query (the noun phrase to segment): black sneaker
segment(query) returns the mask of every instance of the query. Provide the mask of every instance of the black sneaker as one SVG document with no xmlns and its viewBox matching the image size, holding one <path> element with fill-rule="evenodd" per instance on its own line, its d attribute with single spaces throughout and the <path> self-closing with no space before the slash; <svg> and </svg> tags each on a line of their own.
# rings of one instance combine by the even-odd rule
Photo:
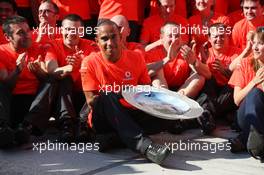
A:
<svg viewBox="0 0 264 175">
<path fill-rule="evenodd" d="M 18 145 L 25 144 L 29 142 L 32 131 L 32 125 L 27 123 L 21 123 L 16 130 L 15 135 L 15 139 Z"/>
<path fill-rule="evenodd" d="M 145 155 L 146 155 L 147 159 L 157 164 L 160 164 L 169 156 L 170 152 L 169 148 L 167 146 L 153 143 L 147 148 Z"/>
<path fill-rule="evenodd" d="M 60 127 L 60 133 L 58 139 L 59 142 L 66 143 L 70 143 L 75 141 L 74 126 L 73 122 L 70 119 L 68 120 L 63 121 Z"/>
<path fill-rule="evenodd" d="M 210 135 L 216 127 L 215 120 L 214 120 L 212 115 L 210 111 L 205 110 L 199 118 L 197 118 L 197 120 L 201 127 L 202 133 L 205 135 Z"/>
<path fill-rule="evenodd" d="M 1 122 L 0 125 L 0 148 L 6 148 L 12 146 L 14 143 L 15 138 L 15 134 L 13 130 L 13 129 L 10 128 L 5 122 Z"/>
<path fill-rule="evenodd" d="M 262 163 L 264 159 L 264 135 L 262 135 L 251 125 L 250 131 L 247 143 L 247 147 L 248 151 L 251 155 L 253 157 L 257 159 L 261 160 Z"/>
<path fill-rule="evenodd" d="M 80 125 L 76 134 L 76 138 L 77 142 L 85 143 L 90 142 L 95 140 L 95 134 L 91 128 L 89 128 L 86 122 L 80 122 Z"/>
</svg>

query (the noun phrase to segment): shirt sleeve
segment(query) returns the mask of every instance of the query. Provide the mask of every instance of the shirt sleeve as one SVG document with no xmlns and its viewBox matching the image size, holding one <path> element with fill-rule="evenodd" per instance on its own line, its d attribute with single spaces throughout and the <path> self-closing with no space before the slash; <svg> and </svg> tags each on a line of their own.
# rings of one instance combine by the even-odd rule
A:
<svg viewBox="0 0 264 175">
<path fill-rule="evenodd" d="M 245 79 L 243 75 L 243 72 L 240 65 L 239 67 L 235 69 L 228 83 L 231 87 L 235 87 L 236 86 L 242 88 L 245 86 Z"/>
<path fill-rule="evenodd" d="M 100 84 L 96 77 L 96 72 L 93 68 L 91 62 L 89 61 L 91 58 L 91 56 L 87 56 L 83 61 L 80 70 L 82 83 L 83 91 L 91 91 L 98 90 L 100 85 Z"/>
</svg>

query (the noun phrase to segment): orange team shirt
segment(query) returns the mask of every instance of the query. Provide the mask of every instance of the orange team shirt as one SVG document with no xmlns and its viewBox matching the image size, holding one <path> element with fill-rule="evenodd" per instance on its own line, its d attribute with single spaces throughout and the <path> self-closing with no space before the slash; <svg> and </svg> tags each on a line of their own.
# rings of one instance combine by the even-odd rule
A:
<svg viewBox="0 0 264 175">
<path fill-rule="evenodd" d="M 83 20 L 89 20 L 91 18 L 90 15 L 89 1 L 87 0 L 53 0 L 54 4 L 55 2 L 59 8 L 60 14 L 59 20 L 62 20 L 66 15 L 71 14 L 76 14 L 82 17 Z"/>
<path fill-rule="evenodd" d="M 111 91 L 118 91 L 120 86 L 125 85 L 134 85 L 134 86 L 142 84 L 142 85 L 151 83 L 151 80 L 148 74 L 147 68 L 144 59 L 139 53 L 128 50 L 123 50 L 122 53 L 121 58 L 115 63 L 110 62 L 102 57 L 101 52 L 93 52 L 83 60 L 82 65 L 80 72 L 81 72 L 83 91 L 100 91 L 101 89 Z M 135 109 L 123 99 L 120 99 L 120 103 L 125 107 Z M 92 114 L 90 111 L 87 122 L 92 127 Z M 113 87 L 112 89 L 109 87 Z"/>
<path fill-rule="evenodd" d="M 242 10 L 238 10 L 233 12 L 229 14 L 228 13 L 228 17 L 230 18 L 230 25 L 233 26 L 239 21 L 243 19 L 244 17 Z"/>
<path fill-rule="evenodd" d="M 54 47 L 50 47 L 47 52 L 45 59 L 45 61 L 56 60 L 57 60 L 58 64 L 59 67 L 66 66 L 67 64 L 65 57 L 66 59 L 66 57 L 74 54 L 76 52 L 71 51 L 67 48 L 64 46 L 63 39 L 56 39 L 54 43 L 52 43 Z M 86 56 L 90 54 L 92 52 L 97 50 L 97 48 L 96 44 L 92 41 L 84 39 L 80 39 L 79 43 L 78 48 L 84 52 L 84 56 Z M 82 90 L 80 74 L 79 69 L 75 69 L 71 74 L 72 77 L 74 82 L 74 90 L 79 91 L 81 91 Z"/>
<path fill-rule="evenodd" d="M 142 29 L 140 37 L 140 40 L 148 44 L 156 41 L 160 39 L 160 29 L 165 23 L 164 19 L 162 18 L 158 15 L 153 15 L 155 16 L 151 16 L 144 20 Z M 184 27 L 181 28 L 183 28 L 188 26 L 188 22 L 187 19 L 177 15 L 175 15 L 168 21 L 171 21 L 179 24 Z M 188 42 L 189 41 L 189 37 L 187 34 L 183 34 L 182 37 L 182 38 L 184 42 Z M 184 29 L 183 31 L 182 29 L 182 33 L 185 33 Z"/>
<path fill-rule="evenodd" d="M 132 85 L 146 84 L 150 84 L 151 82 L 144 59 L 139 53 L 128 50 L 123 50 L 122 53 L 121 58 L 115 63 L 110 62 L 102 57 L 100 52 L 95 53 L 91 53 L 89 56 L 84 59 L 82 64 L 81 71 L 82 79 L 83 91 L 99 91 L 101 88 L 106 89 L 108 85 Z"/>
<path fill-rule="evenodd" d="M 4 44 L 8 43 L 8 42 L 5 37 L 3 31 L 2 27 L 0 27 L 0 44 Z"/>
<path fill-rule="evenodd" d="M 233 44 L 238 47 L 242 49 L 244 49 L 246 46 L 247 41 L 246 37 L 248 32 L 252 30 L 253 31 L 257 30 L 256 29 L 264 24 L 264 18 L 262 19 L 262 23 L 260 23 L 260 25 L 255 26 L 250 22 L 246 19 L 245 18 L 241 20 L 234 25 L 232 33 Z"/>
<path fill-rule="evenodd" d="M 141 2 L 138 0 L 101 0 L 100 12 L 99 15 L 98 19 L 111 19 L 113 16 L 121 14 L 125 16 L 127 19 L 128 20 L 135 21 L 139 21 L 140 17 L 139 16 L 139 10 L 141 10 L 137 7 L 139 7 Z"/>
<path fill-rule="evenodd" d="M 208 27 L 203 27 L 202 24 L 202 20 L 200 15 L 196 15 L 189 18 L 189 20 L 190 26 L 192 30 L 191 30 L 190 34 L 192 34 L 192 39 L 194 39 L 196 41 L 198 49 L 203 43 L 204 43 L 208 41 Z M 230 21 L 228 17 L 219 14 L 215 14 L 210 20 L 208 26 L 209 26 L 215 23 L 222 23 L 228 26 L 230 25 Z M 198 30 L 195 30 L 196 29 Z"/>
<path fill-rule="evenodd" d="M 253 68 L 252 63 L 251 63 L 253 58 L 251 57 L 247 57 L 247 58 L 242 60 L 241 65 L 236 69 L 234 71 L 228 83 L 230 85 L 233 87 L 240 87 L 242 89 L 247 86 L 250 82 L 251 81 L 252 81 L 256 74 Z M 264 89 L 260 83 L 257 87 L 258 88 L 262 90 Z"/>
<path fill-rule="evenodd" d="M 14 89 L 13 90 L 13 94 L 29 94 L 31 95 L 36 94 L 38 88 L 39 82 L 35 75 L 29 71 L 29 70 L 26 65 L 21 73 L 20 73 Z M 10 46 L 9 43 L 0 46 L 0 63 L 3 65 L 0 67 L 6 69 L 8 73 L 11 73 L 16 67 L 16 61 L 19 55 L 19 54 L 14 51 L 13 50 Z M 26 59 L 26 63 L 33 61 L 37 59 L 39 55 L 45 56 L 45 53 L 39 48 L 37 43 L 33 43 L 32 47 L 28 49 L 28 55 Z"/>
<path fill-rule="evenodd" d="M 241 50 L 234 47 L 228 47 L 228 49 L 225 54 L 223 54 L 220 56 L 215 56 L 214 52 L 212 48 L 209 49 L 209 56 L 206 62 L 206 63 L 209 67 L 210 70 L 212 74 L 216 80 L 217 83 L 221 86 L 226 85 L 228 83 L 229 79 L 223 75 L 223 74 L 216 70 L 213 70 L 211 65 L 215 60 L 216 58 L 220 60 L 221 64 L 226 68 L 228 68 L 228 67 L 231 63 L 241 52 Z"/>
<path fill-rule="evenodd" d="M 183 85 L 187 78 L 189 77 L 190 73 L 190 68 L 188 64 L 183 57 L 179 54 L 178 55 L 178 56 L 168 63 L 163 67 L 164 75 L 166 79 L 167 83 L 169 87 L 170 88 L 175 89 L 173 88 L 178 88 L 182 85 Z M 155 48 L 146 53 L 146 63 L 150 63 L 159 61 L 166 57 L 166 53 L 164 50 L 163 46 L 162 46 Z"/>
<path fill-rule="evenodd" d="M 181 16 L 185 18 L 187 18 L 186 0 L 175 0 L 175 7 L 174 14 L 177 15 Z M 151 0 L 150 3 L 150 16 L 159 14 L 159 9 L 158 5 L 157 0 Z"/>
</svg>

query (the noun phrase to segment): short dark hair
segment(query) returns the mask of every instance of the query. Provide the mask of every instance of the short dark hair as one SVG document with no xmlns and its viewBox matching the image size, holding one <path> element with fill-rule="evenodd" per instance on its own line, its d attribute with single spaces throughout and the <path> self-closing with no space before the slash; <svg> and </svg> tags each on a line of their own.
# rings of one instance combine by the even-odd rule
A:
<svg viewBox="0 0 264 175">
<path fill-rule="evenodd" d="M 78 15 L 76 14 L 69 14 L 67 15 L 63 18 L 62 22 L 63 24 L 63 21 L 68 20 L 72 21 L 77 22 L 79 21 L 83 27 L 84 25 L 83 19 Z"/>
<path fill-rule="evenodd" d="M 208 35 L 210 38 L 211 34 L 211 28 L 221 28 L 226 29 L 226 25 L 222 23 L 215 23 L 209 26 Z"/>
<path fill-rule="evenodd" d="M 59 12 L 59 8 L 56 3 L 55 3 L 51 0 L 42 0 L 40 4 L 47 3 L 45 2 L 49 3 L 53 6 L 54 10 L 54 11 L 57 15 Z"/>
<path fill-rule="evenodd" d="M 259 2 L 261 6 L 264 6 L 264 0 L 241 0 L 240 3 L 241 7 L 243 7 L 245 1 L 250 1 Z"/>
<path fill-rule="evenodd" d="M 11 17 L 8 17 L 4 22 L 2 26 L 3 30 L 3 32 L 7 34 L 8 36 L 12 36 L 13 32 L 10 26 L 12 24 L 14 24 L 27 23 L 27 22 L 26 18 L 25 18 L 21 16 L 15 16 Z"/>
<path fill-rule="evenodd" d="M 17 10 L 17 5 L 15 1 L 13 0 L 0 0 L 0 4 L 1 2 L 8 3 L 12 6 L 14 12 L 18 11 Z"/>
<path fill-rule="evenodd" d="M 99 20 L 97 26 L 98 29 L 100 26 L 109 25 L 115 26 L 119 31 L 119 28 L 117 24 L 109 19 L 102 19 L 104 20 Z"/>
</svg>

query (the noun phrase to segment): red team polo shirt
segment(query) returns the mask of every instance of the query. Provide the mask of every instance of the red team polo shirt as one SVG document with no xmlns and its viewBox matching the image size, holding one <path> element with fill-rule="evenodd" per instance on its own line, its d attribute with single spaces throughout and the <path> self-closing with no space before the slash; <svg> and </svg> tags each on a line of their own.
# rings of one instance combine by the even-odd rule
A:
<svg viewBox="0 0 264 175">
<path fill-rule="evenodd" d="M 32 95 L 36 94 L 38 87 L 39 83 L 38 80 L 34 74 L 30 72 L 26 65 L 21 73 L 20 73 L 14 89 L 13 90 L 13 94 L 27 94 Z M 14 51 L 10 46 L 9 43 L 0 46 L 0 68 L 5 69 L 6 69 L 8 73 L 11 73 L 16 67 L 16 61 L 19 55 L 19 54 Z M 40 49 L 36 43 L 34 43 L 31 48 L 28 49 L 28 55 L 26 59 L 26 63 L 36 60 L 38 57 L 38 55 L 42 55 L 44 58 L 44 52 Z"/>
<path fill-rule="evenodd" d="M 182 85 L 183 85 L 187 78 L 189 77 L 190 73 L 190 69 L 188 64 L 183 57 L 179 54 L 178 55 L 178 56 L 168 63 L 163 67 L 164 75 L 168 84 L 169 88 L 178 88 Z M 166 54 L 163 47 L 162 46 L 153 49 L 146 53 L 146 62 L 149 63 L 156 62 L 162 60 L 165 56 L 166 58 Z"/>
<path fill-rule="evenodd" d="M 68 65 L 65 58 L 75 53 L 75 52 L 70 51 L 67 47 L 65 47 L 63 43 L 63 39 L 57 39 L 56 42 L 53 43 L 53 47 L 50 47 L 47 52 L 45 59 L 45 61 L 53 60 L 57 60 L 59 68 L 60 67 Z M 89 40 L 81 39 L 80 40 L 78 47 L 80 51 L 81 49 L 84 53 L 84 56 L 86 56 L 90 54 L 92 52 L 97 50 L 97 48 L 94 42 Z M 74 81 L 74 89 L 80 91 L 82 90 L 81 81 L 80 76 L 79 69 L 77 69 L 71 73 L 71 75 Z"/>
<path fill-rule="evenodd" d="M 262 23 L 260 25 L 256 26 L 255 26 L 250 22 L 244 18 L 244 19 L 241 20 L 234 25 L 232 33 L 233 44 L 238 47 L 242 49 L 244 49 L 246 46 L 247 41 L 246 38 L 248 32 L 252 30 L 253 31 L 255 31 L 257 27 L 262 26 L 264 23 L 264 18 L 262 19 Z"/>
<path fill-rule="evenodd" d="M 98 19 L 111 19 L 113 16 L 118 15 L 123 15 L 128 19 L 126 20 L 139 21 L 139 5 L 140 1 L 138 0 L 101 0 L 100 12 L 99 15 Z"/>
<path fill-rule="evenodd" d="M 155 16 L 148 17 L 148 18 L 144 20 L 141 33 L 140 40 L 141 40 L 147 43 L 151 43 L 156 41 L 160 39 L 160 29 L 165 23 L 164 19 L 162 18 L 158 15 L 153 15 Z M 180 24 L 185 27 L 188 26 L 188 22 L 187 19 L 177 15 L 175 15 L 168 21 L 171 21 Z M 189 40 L 189 36 L 185 34 L 183 34 L 182 37 L 183 41 L 188 42 Z"/>
<path fill-rule="evenodd" d="M 115 63 L 110 62 L 102 57 L 101 52 L 94 52 L 85 58 L 82 63 L 81 72 L 83 91 L 99 91 L 102 89 L 106 89 L 110 91 L 117 91 L 124 85 L 131 85 L 150 84 L 151 80 L 148 73 L 144 58 L 139 53 L 128 50 L 123 50 L 122 53 L 121 58 Z M 123 99 L 120 99 L 121 104 L 126 107 L 130 108 L 134 108 Z M 92 113 L 89 113 L 88 120 L 88 124 L 92 127 Z"/>
<path fill-rule="evenodd" d="M 233 73 L 228 83 L 233 87 L 235 87 L 236 86 L 241 88 L 242 89 L 248 85 L 250 81 L 252 81 L 256 74 L 253 68 L 252 63 L 252 57 L 245 58 L 247 59 L 242 60 L 241 64 Z M 258 88 L 262 90 L 264 89 L 260 83 L 257 87 Z"/>
<path fill-rule="evenodd" d="M 101 52 L 92 53 L 87 57 L 83 61 L 81 69 L 82 79 L 83 91 L 98 91 L 101 89 L 100 87 L 108 85 L 114 85 L 114 83 L 117 85 L 129 85 L 150 84 L 151 82 L 150 77 L 149 77 L 145 62 L 143 58 L 139 53 L 128 50 L 123 50 L 121 58 L 115 63 L 110 62 L 102 57 Z"/>
<path fill-rule="evenodd" d="M 209 56 L 206 62 L 206 63 L 209 67 L 210 70 L 212 74 L 216 80 L 217 83 L 221 86 L 225 85 L 227 84 L 229 79 L 222 74 L 218 71 L 217 70 L 213 70 L 211 66 L 212 62 L 215 61 L 216 57 L 214 53 L 212 48 L 210 48 L 209 51 Z M 239 49 L 233 47 L 229 47 L 225 54 L 221 54 L 223 55 L 217 57 L 217 59 L 219 59 L 222 65 L 226 68 L 228 68 L 228 67 L 231 63 L 241 52 Z"/>
</svg>

